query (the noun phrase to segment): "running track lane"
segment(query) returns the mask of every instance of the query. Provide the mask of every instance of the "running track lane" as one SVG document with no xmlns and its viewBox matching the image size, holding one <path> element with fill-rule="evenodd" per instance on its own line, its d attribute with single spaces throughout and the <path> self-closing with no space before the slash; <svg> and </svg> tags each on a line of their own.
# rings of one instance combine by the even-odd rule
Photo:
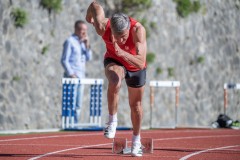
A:
<svg viewBox="0 0 240 160">
<path fill-rule="evenodd" d="M 30 134 L 11 136 L 0 136 L 0 159 L 55 159 L 96 159 L 133 159 L 128 155 L 116 155 L 111 153 L 112 140 L 105 139 L 102 135 L 102 132 L 59 132 L 61 133 L 39 134 Z M 172 130 L 147 130 L 142 132 L 142 137 L 150 137 L 154 139 L 154 154 L 145 154 L 141 159 L 155 159 L 174 160 L 179 159 L 183 160 L 188 159 L 194 160 L 195 159 L 216 159 L 235 160 L 240 159 L 240 130 L 230 130 L 220 129 L 214 130 L 194 129 L 176 129 Z M 117 131 L 117 137 L 125 137 L 131 140 L 131 131 Z"/>
</svg>

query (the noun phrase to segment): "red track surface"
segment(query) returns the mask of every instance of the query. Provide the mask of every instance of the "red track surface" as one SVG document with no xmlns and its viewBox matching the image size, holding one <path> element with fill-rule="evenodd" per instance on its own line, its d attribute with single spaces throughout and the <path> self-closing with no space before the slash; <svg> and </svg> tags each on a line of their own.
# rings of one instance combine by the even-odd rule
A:
<svg viewBox="0 0 240 160">
<path fill-rule="evenodd" d="M 28 134 L 20 135 L 0 136 L 0 159 L 20 160 L 23 159 L 50 159 L 52 160 L 73 159 L 132 159 L 131 155 L 119 155 L 111 153 L 112 144 L 112 140 L 105 139 L 102 132 L 58 132 L 60 133 Z M 194 160 L 240 160 L 240 130 L 222 129 L 211 130 L 207 129 L 174 129 L 172 130 L 146 130 L 142 131 L 142 137 L 149 137 L 153 138 L 154 144 L 154 150 L 153 154 L 144 154 L 140 159 L 180 160 L 186 160 L 184 159 Z M 117 137 L 125 137 L 131 140 L 132 131 L 117 131 Z"/>
</svg>

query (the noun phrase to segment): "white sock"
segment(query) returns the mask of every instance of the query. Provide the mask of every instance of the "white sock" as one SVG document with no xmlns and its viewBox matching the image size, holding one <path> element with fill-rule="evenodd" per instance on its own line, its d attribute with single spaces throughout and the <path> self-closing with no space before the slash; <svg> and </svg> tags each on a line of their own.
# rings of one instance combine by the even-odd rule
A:
<svg viewBox="0 0 240 160">
<path fill-rule="evenodd" d="M 140 134 L 136 136 L 134 134 L 132 137 L 132 143 L 141 143 L 140 139 L 141 141 L 141 137 Z"/>
<path fill-rule="evenodd" d="M 117 113 L 113 114 L 115 115 L 110 115 L 109 113 L 109 123 L 116 122 L 118 121 L 117 117 Z"/>
</svg>

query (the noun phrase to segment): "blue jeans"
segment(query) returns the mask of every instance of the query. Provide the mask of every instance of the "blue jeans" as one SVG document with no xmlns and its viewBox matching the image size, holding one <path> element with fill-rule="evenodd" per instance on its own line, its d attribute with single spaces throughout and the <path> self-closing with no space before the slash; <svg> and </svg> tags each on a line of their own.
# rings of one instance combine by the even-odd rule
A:
<svg viewBox="0 0 240 160">
<path fill-rule="evenodd" d="M 74 122 L 77 123 L 78 123 L 80 117 L 80 113 L 83 99 L 84 89 L 84 85 L 80 84 L 75 84 L 74 87 L 74 101 L 75 107 Z"/>
</svg>

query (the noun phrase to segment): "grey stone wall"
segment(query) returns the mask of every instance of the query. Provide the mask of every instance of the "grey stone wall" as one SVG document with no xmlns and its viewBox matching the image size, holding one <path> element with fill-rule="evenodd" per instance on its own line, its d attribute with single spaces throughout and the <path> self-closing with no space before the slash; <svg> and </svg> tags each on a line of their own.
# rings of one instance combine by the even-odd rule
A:
<svg viewBox="0 0 240 160">
<path fill-rule="evenodd" d="M 223 83 L 228 82 L 240 82 L 240 4 L 239 0 L 221 1 L 201 0 L 201 8 L 198 13 L 194 13 L 183 19 L 176 14 L 176 4 L 170 0 L 154 0 L 154 6 L 142 16 L 157 24 L 157 29 L 151 30 L 151 35 L 148 41 L 148 51 L 157 54 L 154 63 L 148 65 L 147 83 L 143 101 L 144 113 L 143 126 L 149 126 L 150 117 L 149 92 L 149 80 L 177 80 L 181 81 L 180 94 L 180 104 L 178 110 L 178 126 L 206 126 L 216 119 L 217 115 L 223 111 Z M 53 128 L 60 127 L 61 107 L 61 79 L 63 71 L 60 61 L 63 41 L 73 32 L 73 23 L 79 19 L 84 19 L 87 7 L 91 1 L 83 0 L 63 0 L 63 10 L 59 13 L 49 15 L 47 11 L 39 6 L 39 0 L 26 1 L 22 0 L 0 0 L 0 114 L 0 130 L 31 129 Z M 175 94 L 174 89 L 155 88 L 155 101 L 153 119 L 154 126 L 172 125 L 174 116 L 174 104 Z M 90 24 L 89 30 L 94 56 L 93 62 L 87 64 L 89 78 L 105 78 L 103 98 L 103 125 L 107 115 L 106 92 L 107 84 L 102 63 L 105 50 L 101 38 L 97 36 Z M 125 82 L 121 91 L 118 116 L 120 125 L 131 126 L 129 106 Z M 28 12 L 28 24 L 23 28 L 16 28 L 10 15 L 11 11 L 15 7 L 20 7 Z M 229 96 L 231 100 L 227 112 L 233 119 L 240 119 L 239 107 L 240 91 L 233 91 Z M 167 68 L 173 68 L 174 72 L 173 76 L 168 76 Z M 204 57 L 204 62 L 198 63 L 196 59 L 200 56 Z M 157 66 L 163 70 L 162 74 L 156 74 Z M 46 53 L 42 55 L 42 48 L 49 46 Z M 87 97 L 84 103 L 87 108 L 89 102 Z"/>
</svg>

